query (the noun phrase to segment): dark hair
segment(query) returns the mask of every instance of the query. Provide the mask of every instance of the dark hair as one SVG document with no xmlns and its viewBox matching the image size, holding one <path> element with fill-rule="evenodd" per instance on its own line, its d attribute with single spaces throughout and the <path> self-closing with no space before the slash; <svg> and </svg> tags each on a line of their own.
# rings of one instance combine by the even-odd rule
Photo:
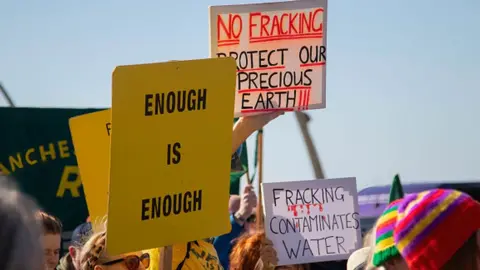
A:
<svg viewBox="0 0 480 270">
<path fill-rule="evenodd" d="M 477 243 L 477 230 L 464 244 L 450 259 L 442 268 L 442 270 L 459 270 L 457 269 L 466 270 L 479 270 L 477 262 L 477 255 L 479 257 L 480 249 Z"/>
<path fill-rule="evenodd" d="M 38 211 L 36 215 L 37 219 L 42 225 L 44 233 L 45 234 L 61 234 L 62 232 L 62 226 L 61 221 L 52 215 L 47 214 L 47 213 L 42 211 Z"/>
</svg>

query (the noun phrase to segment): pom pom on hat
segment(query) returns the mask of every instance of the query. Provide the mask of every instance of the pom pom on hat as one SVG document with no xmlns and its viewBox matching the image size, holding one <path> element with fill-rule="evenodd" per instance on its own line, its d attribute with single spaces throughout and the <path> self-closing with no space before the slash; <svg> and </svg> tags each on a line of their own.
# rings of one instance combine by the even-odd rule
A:
<svg viewBox="0 0 480 270">
<path fill-rule="evenodd" d="M 375 235 L 375 244 L 373 252 L 373 265 L 378 267 L 383 265 L 386 261 L 400 254 L 395 245 L 394 239 L 393 235 L 398 213 L 398 207 L 402 199 L 399 199 L 389 204 L 377 221 L 374 231 Z"/>
<path fill-rule="evenodd" d="M 405 197 L 398 207 L 398 216 L 394 231 L 394 238 L 396 247 L 408 265 L 410 269 L 441 269 L 464 244 L 480 227 L 480 204 L 465 193 L 454 190 L 439 189 L 435 189 L 416 194 L 412 194 Z"/>
</svg>

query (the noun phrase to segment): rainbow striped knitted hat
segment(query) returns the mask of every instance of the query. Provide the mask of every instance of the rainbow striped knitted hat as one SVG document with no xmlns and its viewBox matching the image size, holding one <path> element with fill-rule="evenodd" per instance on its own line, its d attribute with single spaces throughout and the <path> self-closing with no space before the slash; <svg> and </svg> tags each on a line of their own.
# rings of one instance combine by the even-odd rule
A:
<svg viewBox="0 0 480 270">
<path fill-rule="evenodd" d="M 375 240 L 375 246 L 373 252 L 373 265 L 377 267 L 382 266 L 385 262 L 394 257 L 400 254 L 395 245 L 393 234 L 396 222 L 397 221 L 398 207 L 400 203 L 403 199 L 399 199 L 392 202 L 387 207 L 377 221 L 374 231 L 376 239 Z"/>
<path fill-rule="evenodd" d="M 410 269 L 441 269 L 443 265 L 447 262 L 480 227 L 480 204 L 465 193 L 453 190 L 439 189 L 436 189 L 406 196 L 399 205 L 397 221 L 394 230 L 394 236 L 395 244 Z"/>
</svg>

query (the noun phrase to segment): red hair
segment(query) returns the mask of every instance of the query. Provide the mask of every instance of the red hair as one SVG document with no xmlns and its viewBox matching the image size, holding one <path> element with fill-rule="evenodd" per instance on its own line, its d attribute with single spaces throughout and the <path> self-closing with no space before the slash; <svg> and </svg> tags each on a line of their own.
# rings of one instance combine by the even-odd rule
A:
<svg viewBox="0 0 480 270">
<path fill-rule="evenodd" d="M 254 233 L 246 233 L 239 238 L 238 239 L 230 255 L 230 269 L 235 270 L 250 270 L 255 269 L 255 266 L 260 258 L 260 252 L 262 248 L 263 244 L 262 244 L 266 236 L 264 232 L 256 232 Z"/>
<path fill-rule="evenodd" d="M 259 231 L 251 233 L 246 233 L 239 238 L 232 251 L 230 255 L 230 270 L 250 270 L 255 269 L 255 267 L 260 258 L 261 251 L 263 247 L 266 237 L 265 232 Z M 300 270 L 309 269 L 308 265 L 293 265 L 291 266 L 285 266 L 290 269 Z"/>
</svg>

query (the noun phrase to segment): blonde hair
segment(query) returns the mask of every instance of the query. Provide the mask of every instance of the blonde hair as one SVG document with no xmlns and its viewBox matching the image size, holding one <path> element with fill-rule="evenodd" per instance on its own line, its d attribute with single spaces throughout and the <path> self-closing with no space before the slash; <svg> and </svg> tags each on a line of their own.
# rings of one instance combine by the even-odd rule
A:
<svg viewBox="0 0 480 270">
<path fill-rule="evenodd" d="M 81 270 L 93 270 L 95 266 L 107 259 L 107 255 L 105 251 L 106 236 L 106 232 L 102 231 L 94 234 L 89 239 L 82 248 L 80 255 L 80 260 Z"/>
<path fill-rule="evenodd" d="M 370 247 L 374 247 L 375 243 L 373 243 L 372 242 L 373 228 L 368 231 L 367 231 L 363 237 L 363 247 Z M 371 245 L 373 244 L 373 246 Z"/>
</svg>

